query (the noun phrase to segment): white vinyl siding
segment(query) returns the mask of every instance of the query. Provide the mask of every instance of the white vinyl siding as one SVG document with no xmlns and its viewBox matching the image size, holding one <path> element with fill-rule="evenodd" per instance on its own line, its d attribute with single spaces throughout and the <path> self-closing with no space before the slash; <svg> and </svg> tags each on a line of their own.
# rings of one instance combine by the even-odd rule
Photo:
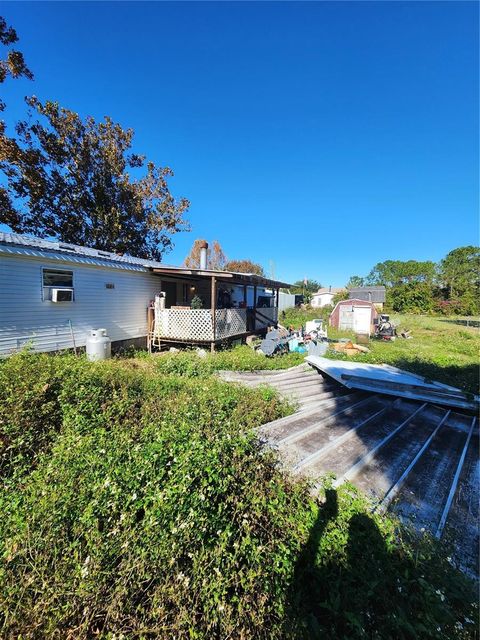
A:
<svg viewBox="0 0 480 640">
<path fill-rule="evenodd" d="M 58 260 L 0 255 L 0 355 L 5 355 L 17 350 L 29 343 L 37 351 L 51 351 L 73 347 L 70 326 L 71 320 L 76 346 L 84 346 L 90 329 L 106 328 L 110 338 L 114 341 L 143 337 L 147 335 L 146 312 L 148 304 L 161 289 L 161 279 L 148 271 L 131 271 L 115 268 L 70 264 L 66 261 L 60 265 Z M 66 269 L 73 272 L 74 302 L 58 304 L 43 298 L 43 269 Z"/>
</svg>

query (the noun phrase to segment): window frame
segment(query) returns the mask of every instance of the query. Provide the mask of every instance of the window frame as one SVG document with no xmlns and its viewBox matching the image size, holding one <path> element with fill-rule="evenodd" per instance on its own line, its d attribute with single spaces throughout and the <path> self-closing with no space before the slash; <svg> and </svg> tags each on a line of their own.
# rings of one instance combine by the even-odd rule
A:
<svg viewBox="0 0 480 640">
<path fill-rule="evenodd" d="M 46 266 L 42 265 L 40 269 L 41 290 L 42 294 L 42 301 L 54 304 L 64 304 L 72 302 L 75 302 L 75 273 L 73 269 L 64 268 L 60 268 L 52 266 Z M 71 273 L 71 278 L 72 286 L 52 285 L 44 285 L 44 274 L 49 271 Z M 72 291 L 72 300 L 56 303 L 51 300 L 51 289 L 64 289 Z"/>
</svg>

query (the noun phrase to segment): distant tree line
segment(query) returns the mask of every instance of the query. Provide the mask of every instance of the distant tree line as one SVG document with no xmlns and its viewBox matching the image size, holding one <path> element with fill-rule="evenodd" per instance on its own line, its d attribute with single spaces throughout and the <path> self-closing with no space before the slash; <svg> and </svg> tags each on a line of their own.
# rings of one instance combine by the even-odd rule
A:
<svg viewBox="0 0 480 640">
<path fill-rule="evenodd" d="M 434 313 L 466 315 L 478 315 L 480 311 L 480 248 L 475 246 L 466 246 L 453 249 L 439 262 L 411 260 L 407 261 L 389 260 L 376 264 L 365 278 L 354 274 L 347 283 L 347 288 L 374 285 L 382 285 L 386 287 L 387 294 L 386 301 L 388 307 L 397 312 L 420 313 Z"/>
</svg>

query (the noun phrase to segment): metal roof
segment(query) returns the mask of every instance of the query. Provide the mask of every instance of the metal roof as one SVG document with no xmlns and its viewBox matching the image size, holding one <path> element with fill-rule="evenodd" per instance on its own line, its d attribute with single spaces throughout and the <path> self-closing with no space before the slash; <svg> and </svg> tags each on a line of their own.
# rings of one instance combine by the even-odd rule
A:
<svg viewBox="0 0 480 640">
<path fill-rule="evenodd" d="M 80 258 L 89 258 L 88 263 L 103 266 L 120 266 L 124 268 L 128 265 L 145 269 L 157 267 L 168 268 L 175 268 L 156 261 L 117 254 L 110 252 L 53 240 L 48 240 L 31 236 L 4 232 L 0 232 L 0 248 L 1 252 L 16 253 L 44 257 L 46 252 L 59 254 L 55 257 L 71 262 L 86 262 Z M 21 249 L 28 249 L 28 252 Z"/>
<path fill-rule="evenodd" d="M 233 280 L 232 284 L 236 283 L 245 284 L 258 285 L 275 288 L 289 288 L 290 284 L 275 280 L 270 279 L 260 275 L 251 273 L 235 272 L 215 270 L 192 269 L 181 267 L 164 269 L 163 265 L 153 268 L 153 271 L 158 274 L 197 277 L 214 277 L 220 280 Z"/>
<path fill-rule="evenodd" d="M 193 269 L 172 266 L 157 261 L 116 254 L 108 251 L 99 250 L 54 240 L 48 240 L 31 236 L 4 232 L 0 232 L 0 253 L 52 259 L 72 263 L 77 263 L 139 271 L 152 271 L 166 275 L 184 275 L 196 277 L 216 277 L 244 282 L 248 281 L 255 284 L 278 287 L 288 287 L 288 284 L 253 274 L 233 272 Z"/>
</svg>

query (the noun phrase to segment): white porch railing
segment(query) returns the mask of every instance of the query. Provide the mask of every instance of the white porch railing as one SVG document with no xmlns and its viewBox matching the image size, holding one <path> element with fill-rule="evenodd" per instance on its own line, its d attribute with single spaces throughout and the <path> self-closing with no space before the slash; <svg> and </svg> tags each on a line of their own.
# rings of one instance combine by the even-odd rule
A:
<svg viewBox="0 0 480 640">
<path fill-rule="evenodd" d="M 162 339 L 189 341 L 203 341 L 208 342 L 247 333 L 247 309 L 220 309 L 215 311 L 215 333 L 213 327 L 213 317 L 210 309 L 157 309 L 155 311 L 153 334 L 155 339 Z"/>
</svg>

